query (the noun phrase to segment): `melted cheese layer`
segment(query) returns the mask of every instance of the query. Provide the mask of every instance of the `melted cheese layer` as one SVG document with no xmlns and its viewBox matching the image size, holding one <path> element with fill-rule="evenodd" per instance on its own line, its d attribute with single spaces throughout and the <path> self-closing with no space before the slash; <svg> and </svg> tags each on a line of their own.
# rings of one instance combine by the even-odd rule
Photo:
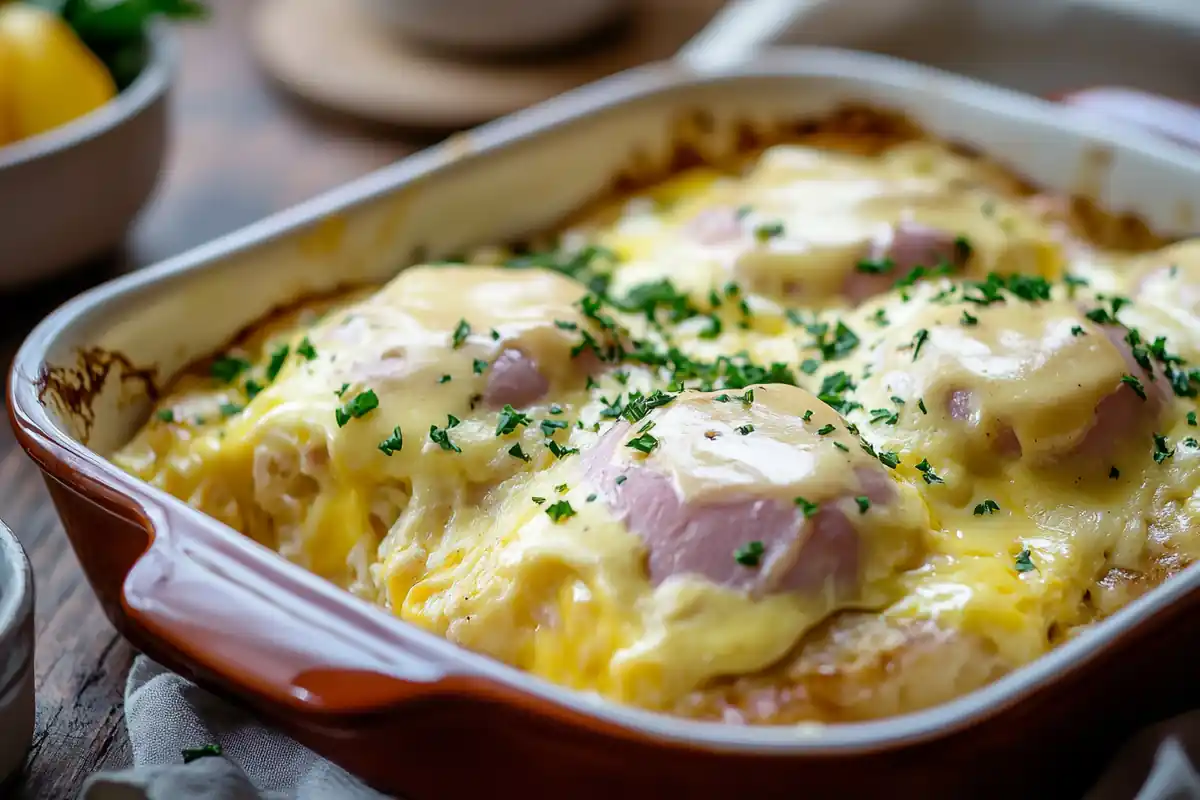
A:
<svg viewBox="0 0 1200 800">
<path fill-rule="evenodd" d="M 877 632 L 853 638 L 856 618 L 884 627 L 902 652 L 910 629 L 984 666 L 962 672 L 989 676 L 1028 662 L 1132 596 L 1116 586 L 1152 585 L 1200 554 L 1200 428 L 1196 424 L 1200 353 L 1200 245 L 1186 241 L 1149 254 L 1104 251 L 1072 239 L 1047 205 L 1017 195 L 987 167 L 933 142 L 906 142 L 869 157 L 801 146 L 773 146 L 741 175 L 694 169 L 618 206 L 600 209 L 563 234 L 560 250 L 511 260 L 493 247 L 468 264 L 412 266 L 379 290 L 359 292 L 270 321 L 213 362 L 179 377 L 145 427 L 113 458 L 119 465 L 407 621 L 562 684 L 653 709 L 699 709 L 688 698 L 714 698 L 740 676 L 754 676 L 793 698 L 857 672 L 836 653 L 880 646 Z M 802 718 L 845 719 L 914 710 L 947 694 L 914 683 L 881 700 L 892 674 L 803 709 Z M 853 587 L 812 592 L 765 579 L 785 546 L 800 567 L 813 558 L 851 574 Z M 691 570 L 653 579 L 647 563 L 689 563 L 706 538 L 719 544 L 717 579 Z M 661 475 L 669 500 L 646 493 L 645 508 L 622 508 L 619 492 L 635 489 L 640 474 Z M 762 722 L 790 718 L 786 703 L 751 695 L 732 703 Z M 670 511 L 695 541 L 662 540 Z M 815 552 L 826 533 L 855 556 Z M 726 525 L 700 520 L 714 506 L 733 508 Z M 663 523 L 647 532 L 633 523 L 657 513 Z"/>
</svg>

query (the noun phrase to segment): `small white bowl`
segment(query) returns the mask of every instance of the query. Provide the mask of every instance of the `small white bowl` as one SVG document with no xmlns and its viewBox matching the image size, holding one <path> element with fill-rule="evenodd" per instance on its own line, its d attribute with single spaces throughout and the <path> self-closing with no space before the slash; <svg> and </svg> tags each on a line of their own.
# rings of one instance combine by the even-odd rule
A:
<svg viewBox="0 0 1200 800">
<path fill-rule="evenodd" d="M 490 53 L 513 52 L 556 45 L 581 38 L 611 22 L 630 7 L 630 0 L 361 0 L 366 11 L 382 24 L 410 39 L 441 48 Z"/>
<path fill-rule="evenodd" d="M 0 782 L 21 767 L 32 739 L 35 715 L 34 692 L 34 587 L 31 569 L 22 547 L 8 528 L 0 521 Z"/>
<path fill-rule="evenodd" d="M 156 185 L 166 151 L 168 126 L 166 100 L 176 70 L 177 58 L 174 36 L 166 25 L 154 25 L 149 35 L 150 53 L 146 66 L 132 84 L 106 105 L 51 131 L 0 147 L 0 241 L 4 250 L 0 262 L 0 290 L 47 278 L 116 248 Z"/>
</svg>

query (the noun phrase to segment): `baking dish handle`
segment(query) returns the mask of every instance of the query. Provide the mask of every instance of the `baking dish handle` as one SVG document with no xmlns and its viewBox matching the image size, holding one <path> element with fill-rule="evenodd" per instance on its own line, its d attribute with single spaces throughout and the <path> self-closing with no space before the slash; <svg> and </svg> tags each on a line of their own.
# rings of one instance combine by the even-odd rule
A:
<svg viewBox="0 0 1200 800">
<path fill-rule="evenodd" d="M 454 646 L 382 614 L 371 605 L 281 559 L 277 554 L 219 525 L 190 518 L 193 512 L 160 504 L 142 494 L 142 505 L 153 540 L 128 573 L 123 584 L 122 602 L 131 621 L 147 630 L 147 644 L 163 643 L 167 650 L 159 657 L 183 672 L 193 668 L 198 679 L 213 678 L 236 690 L 249 691 L 254 698 L 312 712 L 355 713 L 414 700 L 441 691 L 450 679 L 468 674 L 449 652 Z"/>
</svg>

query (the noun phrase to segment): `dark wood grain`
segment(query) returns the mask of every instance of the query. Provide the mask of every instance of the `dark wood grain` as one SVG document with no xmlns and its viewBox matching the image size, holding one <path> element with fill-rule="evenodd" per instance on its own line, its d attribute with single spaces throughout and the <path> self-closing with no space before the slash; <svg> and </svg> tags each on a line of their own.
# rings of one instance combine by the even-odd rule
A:
<svg viewBox="0 0 1200 800">
<path fill-rule="evenodd" d="M 252 5 L 244 0 L 214 0 L 215 16 L 204 25 L 182 30 L 183 64 L 173 103 L 173 149 L 160 190 L 131 235 L 124 251 L 86 266 L 67 277 L 14 294 L 0 295 L 0 363 L 6 375 L 11 357 L 32 326 L 58 304 L 101 280 L 187 249 L 387 163 L 429 141 L 429 135 L 407 134 L 404 139 L 311 114 L 280 97 L 257 70 L 245 45 L 246 20 Z M 128 765 L 132 758 L 122 716 L 123 686 L 134 653 L 106 621 L 63 534 L 37 470 L 18 448 L 7 425 L 0 425 L 0 514 L 23 542 L 33 563 L 37 583 L 36 734 L 24 771 L 0 787 L 0 798 L 74 798 L 83 779 L 95 770 Z"/>
</svg>

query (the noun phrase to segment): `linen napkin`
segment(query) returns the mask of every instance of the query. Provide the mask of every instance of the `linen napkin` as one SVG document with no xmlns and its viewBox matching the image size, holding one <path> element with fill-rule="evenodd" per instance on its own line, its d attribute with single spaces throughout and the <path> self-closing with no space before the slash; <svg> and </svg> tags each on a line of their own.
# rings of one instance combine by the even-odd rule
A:
<svg viewBox="0 0 1200 800">
<path fill-rule="evenodd" d="M 141 655 L 133 666 L 127 683 L 125 713 L 135 764 L 131 769 L 92 776 L 83 787 L 80 800 L 356 800 L 380 800 L 385 798 L 332 763 Z M 1200 711 L 1190 712 L 1141 732 L 1130 741 L 1083 800 L 1200 800 L 1200 777 L 1192 763 L 1200 756 Z M 188 764 L 182 763 L 182 750 L 217 744 L 224 755 L 199 758 Z"/>
</svg>

